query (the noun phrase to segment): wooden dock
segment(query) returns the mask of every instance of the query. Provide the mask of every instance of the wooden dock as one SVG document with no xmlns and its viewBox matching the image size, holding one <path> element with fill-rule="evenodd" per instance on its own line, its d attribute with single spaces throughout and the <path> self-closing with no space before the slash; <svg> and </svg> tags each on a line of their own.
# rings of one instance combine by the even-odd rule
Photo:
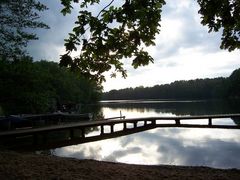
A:
<svg viewBox="0 0 240 180">
<path fill-rule="evenodd" d="M 29 127 L 36 128 L 42 126 L 56 125 L 58 124 L 70 122 L 88 121 L 92 119 L 92 115 L 91 113 L 83 114 L 79 114 L 59 113 L 52 113 L 50 114 L 33 114 L 15 115 L 11 115 L 7 117 L 0 117 L 0 131 L 3 130 L 11 130 L 24 127 Z"/>
<path fill-rule="evenodd" d="M 7 131 L 0 132 L 0 139 L 11 138 L 16 138 L 28 136 L 33 136 L 35 141 L 35 146 L 37 143 L 37 136 L 42 135 L 45 137 L 49 133 L 63 131 L 69 131 L 69 138 L 63 142 L 54 143 L 56 148 L 58 143 L 63 146 L 82 143 L 94 141 L 121 136 L 142 131 L 155 128 L 166 127 L 191 128 L 212 128 L 235 129 L 240 129 L 240 125 L 234 125 L 214 124 L 214 119 L 232 118 L 236 118 L 240 119 L 240 114 L 225 114 L 223 115 L 214 115 L 192 116 L 163 117 L 136 118 L 130 119 L 107 119 L 96 121 L 81 122 L 75 123 L 56 125 L 45 127 L 25 129 L 22 129 Z M 100 129 L 100 134 L 92 137 L 86 137 L 86 129 L 95 127 L 99 127 L 97 128 Z M 188 124 L 189 120 L 204 120 L 208 123 L 194 124 L 196 123 Z M 119 131 L 114 131 L 114 125 L 121 124 L 123 128 Z M 77 130 L 81 132 L 80 136 L 76 136 L 74 132 Z M 110 127 L 110 132 L 105 132 L 106 126 Z M 131 124 L 132 127 L 127 126 Z M 45 146 L 47 148 L 46 143 Z"/>
</svg>

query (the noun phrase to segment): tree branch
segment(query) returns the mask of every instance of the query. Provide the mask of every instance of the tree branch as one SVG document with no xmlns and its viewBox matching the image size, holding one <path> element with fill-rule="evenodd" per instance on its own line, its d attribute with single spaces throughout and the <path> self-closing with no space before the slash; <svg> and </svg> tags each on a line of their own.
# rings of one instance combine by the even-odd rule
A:
<svg viewBox="0 0 240 180">
<path fill-rule="evenodd" d="M 106 6 L 98 13 L 97 18 L 99 17 L 101 13 L 111 5 L 114 1 L 115 0 L 113 0 Z"/>
</svg>

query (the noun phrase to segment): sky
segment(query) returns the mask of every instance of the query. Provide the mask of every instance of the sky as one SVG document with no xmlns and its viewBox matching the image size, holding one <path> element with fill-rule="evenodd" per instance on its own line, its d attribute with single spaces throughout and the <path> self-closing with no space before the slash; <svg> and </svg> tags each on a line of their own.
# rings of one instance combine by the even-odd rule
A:
<svg viewBox="0 0 240 180">
<path fill-rule="evenodd" d="M 120 74 L 115 78 L 110 78 L 110 72 L 105 74 L 107 82 L 103 83 L 104 91 L 109 91 L 113 89 L 118 89 L 141 86 L 148 87 L 160 84 L 164 84 L 173 82 L 177 80 L 186 80 L 202 78 L 228 77 L 235 69 L 240 68 L 240 61 L 239 59 L 240 51 L 236 50 L 231 52 L 219 48 L 221 41 L 221 32 L 215 33 L 208 33 L 208 28 L 200 24 L 201 18 L 198 13 L 199 7 L 195 0 L 166 0 L 166 4 L 163 8 L 160 34 L 156 36 L 156 46 L 147 47 L 147 50 L 154 59 L 154 63 L 147 66 L 134 69 L 131 65 L 131 60 L 123 59 L 125 69 L 127 70 L 128 76 L 125 80 Z M 70 15 L 64 16 L 60 13 L 62 6 L 59 0 L 55 1 L 40 0 L 43 4 L 47 5 L 49 9 L 41 14 L 41 20 L 50 26 L 49 30 L 40 29 L 33 31 L 38 35 L 39 40 L 30 42 L 28 49 L 29 54 L 33 56 L 35 60 L 47 60 L 59 62 L 60 55 L 65 54 L 64 39 L 68 37 L 68 33 L 71 32 L 78 14 L 78 5 L 74 5 L 74 9 Z"/>
</svg>

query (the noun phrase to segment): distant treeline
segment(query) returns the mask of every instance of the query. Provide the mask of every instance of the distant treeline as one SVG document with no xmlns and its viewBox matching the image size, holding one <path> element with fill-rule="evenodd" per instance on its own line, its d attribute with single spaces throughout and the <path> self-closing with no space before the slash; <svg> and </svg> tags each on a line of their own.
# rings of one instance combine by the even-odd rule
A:
<svg viewBox="0 0 240 180">
<path fill-rule="evenodd" d="M 142 99 L 215 99 L 236 98 L 240 98 L 240 69 L 237 69 L 227 78 L 202 79 L 191 80 L 187 81 L 176 81 L 170 84 L 158 85 L 151 87 L 145 87 L 129 88 L 118 90 L 112 90 L 103 94 L 102 99 L 105 100 L 118 100 L 125 99 L 123 100 Z"/>
<path fill-rule="evenodd" d="M 41 61 L 33 62 L 31 58 L 27 57 L 17 61 L 13 61 L 4 59 L 0 59 L 0 114 L 10 114 L 33 113 L 40 113 L 53 112 L 59 109 L 64 104 L 72 105 L 80 103 L 81 104 L 86 104 L 98 101 L 100 99 L 101 89 L 98 85 L 83 78 L 76 73 L 70 71 L 65 68 L 61 68 L 57 63 L 45 61 Z"/>
</svg>

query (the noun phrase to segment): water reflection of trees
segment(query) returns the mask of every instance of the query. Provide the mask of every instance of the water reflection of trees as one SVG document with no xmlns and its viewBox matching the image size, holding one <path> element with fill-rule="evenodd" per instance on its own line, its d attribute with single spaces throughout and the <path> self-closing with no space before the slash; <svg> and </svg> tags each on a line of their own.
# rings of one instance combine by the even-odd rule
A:
<svg viewBox="0 0 240 180">
<path fill-rule="evenodd" d="M 228 100 L 218 100 L 216 101 L 204 101 L 182 102 L 165 102 L 143 103 L 121 103 L 103 104 L 102 107 L 107 107 L 111 108 L 115 110 L 117 109 L 129 111 L 140 112 L 146 112 L 167 113 L 171 113 L 177 115 L 193 115 L 214 114 L 219 114 L 236 113 L 240 113 L 240 101 Z"/>
</svg>

